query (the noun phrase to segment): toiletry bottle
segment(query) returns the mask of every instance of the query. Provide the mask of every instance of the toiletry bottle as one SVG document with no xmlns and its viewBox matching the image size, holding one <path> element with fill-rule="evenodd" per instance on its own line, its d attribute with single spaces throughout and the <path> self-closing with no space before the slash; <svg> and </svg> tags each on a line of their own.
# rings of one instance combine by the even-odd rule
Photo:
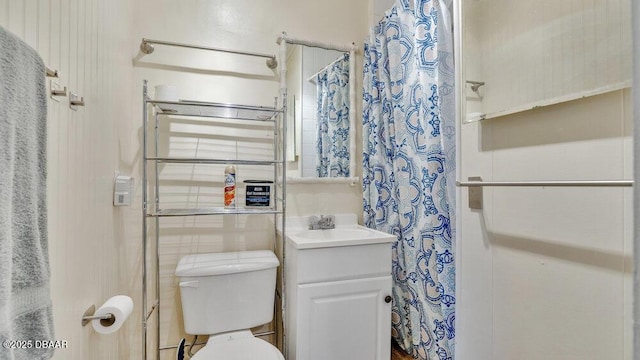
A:
<svg viewBox="0 0 640 360">
<path fill-rule="evenodd" d="M 224 208 L 236 208 L 236 170 L 234 165 L 228 165 L 225 169 L 224 192 Z"/>
</svg>

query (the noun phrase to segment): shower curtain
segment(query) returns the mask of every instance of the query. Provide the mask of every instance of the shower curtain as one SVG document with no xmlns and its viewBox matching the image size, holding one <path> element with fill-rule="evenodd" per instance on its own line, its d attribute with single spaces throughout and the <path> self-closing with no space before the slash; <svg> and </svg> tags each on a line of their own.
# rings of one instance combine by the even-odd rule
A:
<svg viewBox="0 0 640 360">
<path fill-rule="evenodd" d="M 344 54 L 316 75 L 317 93 L 317 122 L 317 134 L 316 147 L 317 151 L 316 162 L 316 176 L 321 177 L 349 177 L 350 154 L 349 149 L 349 54 Z"/>
<path fill-rule="evenodd" d="M 378 25 L 373 28 L 369 39 L 365 44 L 363 105 L 363 182 L 365 223 L 368 227 L 394 234 L 398 239 L 393 245 L 392 272 L 393 278 L 392 335 L 400 346 L 419 359 L 453 359 L 455 331 L 455 130 L 455 102 L 451 19 L 448 7 L 451 1 L 439 0 L 398 0 Z"/>
</svg>

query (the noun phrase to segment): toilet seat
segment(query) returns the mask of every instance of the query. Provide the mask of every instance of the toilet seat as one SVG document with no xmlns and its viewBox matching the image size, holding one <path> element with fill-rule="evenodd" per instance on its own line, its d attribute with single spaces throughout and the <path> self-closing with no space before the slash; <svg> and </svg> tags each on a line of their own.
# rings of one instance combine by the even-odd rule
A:
<svg viewBox="0 0 640 360">
<path fill-rule="evenodd" d="M 276 347 L 269 343 L 256 337 L 248 330 L 217 335 L 212 335 L 205 346 L 195 353 L 191 359 L 196 360 L 284 360 L 284 357 Z"/>
</svg>

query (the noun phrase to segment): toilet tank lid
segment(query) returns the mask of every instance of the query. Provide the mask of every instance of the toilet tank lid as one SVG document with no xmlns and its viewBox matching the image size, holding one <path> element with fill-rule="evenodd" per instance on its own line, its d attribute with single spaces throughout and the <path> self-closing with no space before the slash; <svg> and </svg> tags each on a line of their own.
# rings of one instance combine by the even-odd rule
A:
<svg viewBox="0 0 640 360">
<path fill-rule="evenodd" d="M 271 250 L 260 250 L 258 251 L 251 251 L 211 253 L 187 255 L 180 260 L 175 271 L 175 275 L 180 277 L 193 276 L 201 276 L 220 275 L 238 273 L 262 270 L 273 268 L 279 266 L 279 260 Z"/>
</svg>

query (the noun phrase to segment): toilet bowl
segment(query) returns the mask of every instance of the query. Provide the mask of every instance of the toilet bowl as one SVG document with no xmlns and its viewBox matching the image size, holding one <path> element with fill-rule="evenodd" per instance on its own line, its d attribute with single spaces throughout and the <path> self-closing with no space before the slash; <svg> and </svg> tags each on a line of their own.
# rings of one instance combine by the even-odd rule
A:
<svg viewBox="0 0 640 360">
<path fill-rule="evenodd" d="M 248 330 L 239 331 L 211 336 L 205 346 L 198 351 L 191 359 L 196 360 L 215 360 L 219 359 L 230 360 L 284 360 L 284 357 L 276 347 L 265 341 L 257 338 Z"/>
<path fill-rule="evenodd" d="M 283 360 L 284 358 L 278 349 L 266 341 L 256 338 L 249 329 L 271 322 L 273 318 L 276 280 L 276 270 L 279 265 L 279 260 L 272 251 L 253 251 L 189 255 L 182 258 L 179 262 L 175 273 L 180 279 L 179 285 L 181 297 L 185 332 L 194 335 L 210 335 L 206 345 L 196 352 L 192 359 L 203 360 Z"/>
</svg>

